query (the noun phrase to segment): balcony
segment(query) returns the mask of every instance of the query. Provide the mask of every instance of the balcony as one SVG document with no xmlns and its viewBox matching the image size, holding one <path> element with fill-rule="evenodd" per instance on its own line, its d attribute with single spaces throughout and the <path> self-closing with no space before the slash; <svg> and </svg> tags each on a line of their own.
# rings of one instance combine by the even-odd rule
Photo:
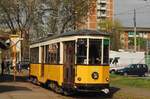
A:
<svg viewBox="0 0 150 99">
<path fill-rule="evenodd" d="M 106 13 L 102 13 L 101 12 L 100 17 L 107 17 Z"/>
<path fill-rule="evenodd" d="M 100 3 L 105 3 L 106 5 L 107 1 L 108 0 L 100 0 Z"/>
<path fill-rule="evenodd" d="M 103 18 L 107 17 L 107 12 L 105 11 L 99 11 L 98 9 L 97 13 L 97 17 L 100 18 L 102 17 Z"/>
<path fill-rule="evenodd" d="M 107 2 L 107 0 L 98 0 L 97 3 L 100 4 L 106 4 Z"/>
<path fill-rule="evenodd" d="M 98 5 L 97 8 L 97 10 L 107 10 L 107 6 L 105 5 Z"/>
<path fill-rule="evenodd" d="M 102 6 L 101 5 L 100 10 L 107 10 L 107 7 L 106 6 Z"/>
</svg>

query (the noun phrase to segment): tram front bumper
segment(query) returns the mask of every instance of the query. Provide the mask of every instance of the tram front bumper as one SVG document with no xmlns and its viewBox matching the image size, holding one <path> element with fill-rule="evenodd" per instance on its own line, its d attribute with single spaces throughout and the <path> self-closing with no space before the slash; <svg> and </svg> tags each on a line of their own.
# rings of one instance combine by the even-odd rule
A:
<svg viewBox="0 0 150 99">
<path fill-rule="evenodd" d="M 76 90 L 79 91 L 93 91 L 91 92 L 96 91 L 103 91 L 105 93 L 109 92 L 109 84 L 75 84 Z"/>
</svg>

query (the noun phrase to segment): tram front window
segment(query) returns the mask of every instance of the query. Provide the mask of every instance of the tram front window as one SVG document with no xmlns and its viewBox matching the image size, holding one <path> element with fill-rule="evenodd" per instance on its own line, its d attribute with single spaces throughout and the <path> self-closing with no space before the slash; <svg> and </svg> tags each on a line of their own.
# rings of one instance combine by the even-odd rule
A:
<svg viewBox="0 0 150 99">
<path fill-rule="evenodd" d="M 104 45 L 103 58 L 103 64 L 109 64 L 109 40 L 105 39 L 104 38 L 104 43 L 103 47 Z"/>
<path fill-rule="evenodd" d="M 77 46 L 77 64 L 86 64 L 86 60 L 87 56 L 86 58 L 87 48 L 87 39 L 78 39 Z"/>
<path fill-rule="evenodd" d="M 102 40 L 96 40 L 98 39 L 94 40 L 96 39 L 90 39 L 89 42 L 89 64 L 95 65 L 96 64 L 101 64 L 101 48 Z"/>
</svg>

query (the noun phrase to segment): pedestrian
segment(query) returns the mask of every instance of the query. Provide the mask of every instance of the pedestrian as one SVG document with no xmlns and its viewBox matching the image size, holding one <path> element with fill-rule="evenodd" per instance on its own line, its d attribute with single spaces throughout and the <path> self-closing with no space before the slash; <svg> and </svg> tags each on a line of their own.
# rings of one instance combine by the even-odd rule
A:
<svg viewBox="0 0 150 99">
<path fill-rule="evenodd" d="M 5 74 L 4 73 L 4 60 L 2 60 L 1 67 L 1 75 Z"/>
<path fill-rule="evenodd" d="M 22 67 L 21 66 L 21 62 L 19 60 L 18 67 L 19 73 L 21 73 Z"/>
<path fill-rule="evenodd" d="M 9 61 L 6 62 L 7 70 L 8 74 L 10 74 L 10 66 Z"/>
</svg>

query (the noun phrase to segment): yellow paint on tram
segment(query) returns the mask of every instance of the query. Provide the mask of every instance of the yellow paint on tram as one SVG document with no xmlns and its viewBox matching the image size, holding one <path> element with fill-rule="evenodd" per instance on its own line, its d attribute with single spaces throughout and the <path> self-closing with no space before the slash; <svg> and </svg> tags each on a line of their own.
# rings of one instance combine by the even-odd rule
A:
<svg viewBox="0 0 150 99">
<path fill-rule="evenodd" d="M 42 72 L 41 74 L 41 64 L 31 64 L 30 67 L 30 75 L 33 75 L 31 76 L 37 77 L 38 80 L 43 83 L 46 83 L 46 81 L 56 81 L 61 87 L 63 80 L 63 66 L 61 65 L 44 65 L 44 74 L 45 75 L 41 76 Z"/>
<path fill-rule="evenodd" d="M 108 79 L 109 81 L 109 66 L 84 66 L 78 65 L 77 68 L 76 72 L 75 83 L 88 84 L 108 84 L 109 83 Z M 94 79 L 92 78 L 92 74 L 93 72 L 97 72 L 99 75 L 98 74 L 99 78 L 98 79 Z M 80 81 L 78 80 L 81 79 Z"/>
</svg>

